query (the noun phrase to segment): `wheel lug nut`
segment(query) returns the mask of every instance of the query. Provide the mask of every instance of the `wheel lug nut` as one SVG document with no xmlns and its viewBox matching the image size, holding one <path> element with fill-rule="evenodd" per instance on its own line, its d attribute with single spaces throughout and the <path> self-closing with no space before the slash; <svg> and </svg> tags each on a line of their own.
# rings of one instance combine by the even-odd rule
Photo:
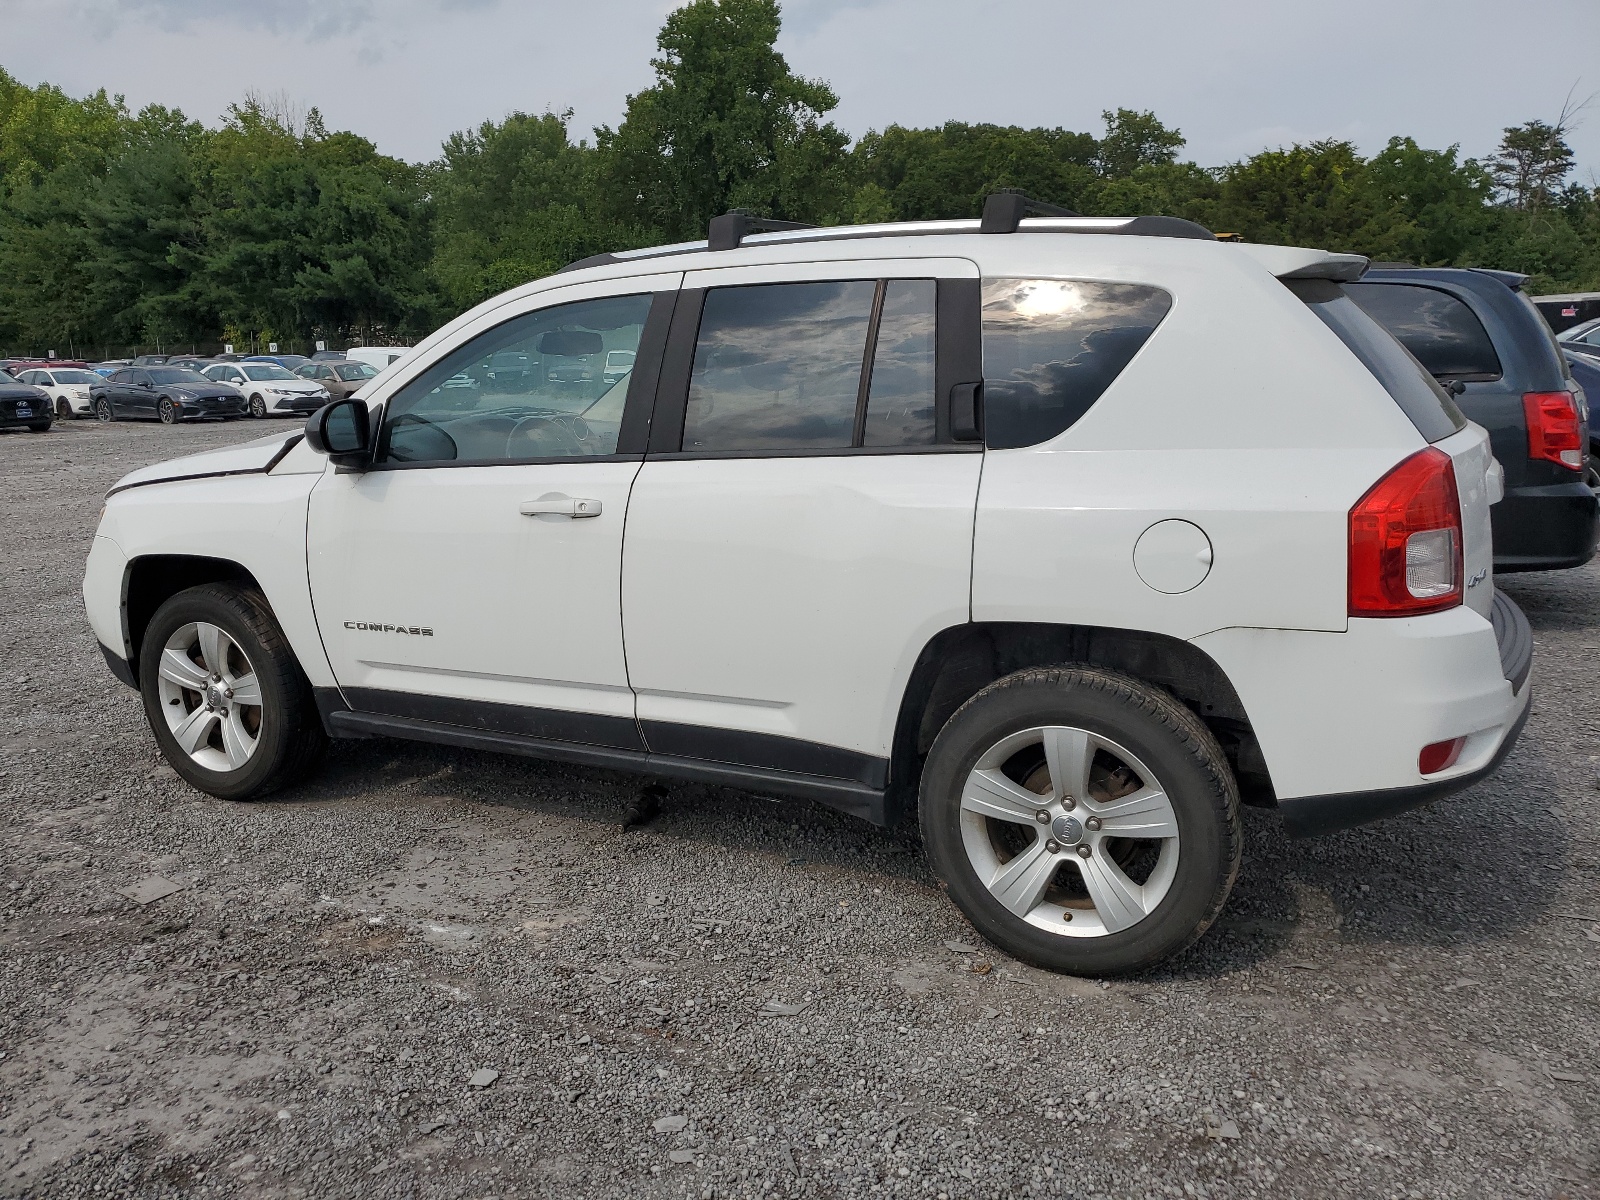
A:
<svg viewBox="0 0 1600 1200">
<path fill-rule="evenodd" d="M 1085 822 L 1085 826 L 1088 830 L 1097 831 L 1102 828 L 1102 821 L 1097 817 L 1089 817 Z"/>
<path fill-rule="evenodd" d="M 1092 852 L 1091 847 L 1086 844 L 1077 846 L 1077 851 L 1080 857 L 1087 858 L 1091 856 Z"/>
<path fill-rule="evenodd" d="M 1051 820 L 1049 812 L 1045 810 L 1038 810 L 1036 813 L 1036 820 L 1042 824 L 1049 824 Z"/>
<path fill-rule="evenodd" d="M 1073 810 L 1076 806 L 1076 802 L 1074 798 L 1070 796 L 1063 796 L 1062 803 L 1063 808 L 1069 811 Z"/>
<path fill-rule="evenodd" d="M 1062 848 L 1055 840 L 1051 839 L 1046 842 L 1045 847 L 1046 851 L 1053 854 L 1058 852 Z"/>
<path fill-rule="evenodd" d="M 224 696 L 230 699 L 233 697 L 234 693 L 231 688 L 224 688 Z M 1090 828 L 1098 828 L 1099 824 L 1097 820 L 1091 819 Z"/>
</svg>

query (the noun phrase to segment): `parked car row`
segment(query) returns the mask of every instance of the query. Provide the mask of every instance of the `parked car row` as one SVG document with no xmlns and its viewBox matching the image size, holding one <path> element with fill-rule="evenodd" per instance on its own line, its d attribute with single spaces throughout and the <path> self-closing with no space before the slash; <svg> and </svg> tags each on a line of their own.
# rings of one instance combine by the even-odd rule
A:
<svg viewBox="0 0 1600 1200">
<path fill-rule="evenodd" d="M 121 364 L 8 359 L 0 372 L 0 425 L 22 425 L 37 431 L 46 431 L 54 420 L 95 417 L 101 420 L 153 419 L 172 424 L 183 420 L 278 416 L 305 417 L 333 398 L 352 395 L 380 370 L 368 361 L 323 352 L 316 360 L 295 355 L 203 358 L 179 355 L 145 355 Z"/>
</svg>

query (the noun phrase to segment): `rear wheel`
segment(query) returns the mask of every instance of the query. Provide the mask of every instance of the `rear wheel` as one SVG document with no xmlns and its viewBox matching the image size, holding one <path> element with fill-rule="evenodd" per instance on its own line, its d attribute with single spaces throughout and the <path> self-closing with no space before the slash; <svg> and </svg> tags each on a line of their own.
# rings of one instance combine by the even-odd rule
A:
<svg viewBox="0 0 1600 1200">
<path fill-rule="evenodd" d="M 103 423 L 108 423 L 116 419 L 114 410 L 110 402 L 103 397 L 94 402 L 94 413 L 97 420 Z"/>
<path fill-rule="evenodd" d="M 310 688 L 264 598 L 256 591 L 231 585 L 211 584 L 183 591 L 162 605 L 146 630 L 140 656 L 140 683 L 148 720 L 167 761 L 193 787 L 224 799 L 249 801 L 299 779 L 319 758 L 327 743 Z"/>
<path fill-rule="evenodd" d="M 74 415 L 72 407 L 69 401 L 64 398 L 59 398 L 56 403 L 56 414 L 58 419 L 63 421 L 72 419 Z"/>
<path fill-rule="evenodd" d="M 250 396 L 249 405 L 250 415 L 255 418 L 265 418 L 267 414 L 267 408 L 264 399 L 260 394 Z"/>
<path fill-rule="evenodd" d="M 172 425 L 177 423 L 179 418 L 178 410 L 173 401 L 163 396 L 158 402 L 158 414 L 160 421 L 164 424 Z"/>
<path fill-rule="evenodd" d="M 1220 747 L 1199 719 L 1170 695 L 1125 675 L 1086 666 L 1027 670 L 995 682 L 957 711 L 937 737 L 924 771 L 921 800 L 921 825 L 931 865 L 957 905 L 984 936 L 1010 953 L 1044 968 L 1076 974 L 1118 974 L 1149 967 L 1194 942 L 1216 919 L 1237 875 L 1241 850 L 1237 787 Z"/>
</svg>

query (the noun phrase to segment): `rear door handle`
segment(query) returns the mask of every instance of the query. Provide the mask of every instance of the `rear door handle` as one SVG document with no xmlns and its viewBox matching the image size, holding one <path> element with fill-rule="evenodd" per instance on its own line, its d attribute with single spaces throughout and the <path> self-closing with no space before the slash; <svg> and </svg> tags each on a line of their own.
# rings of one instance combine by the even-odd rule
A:
<svg viewBox="0 0 1600 1200">
<path fill-rule="evenodd" d="M 520 513 L 527 516 L 550 515 L 559 515 L 574 518 L 596 517 L 602 513 L 602 502 L 596 499 L 573 498 L 564 496 L 553 496 L 525 502 L 520 506 Z"/>
</svg>

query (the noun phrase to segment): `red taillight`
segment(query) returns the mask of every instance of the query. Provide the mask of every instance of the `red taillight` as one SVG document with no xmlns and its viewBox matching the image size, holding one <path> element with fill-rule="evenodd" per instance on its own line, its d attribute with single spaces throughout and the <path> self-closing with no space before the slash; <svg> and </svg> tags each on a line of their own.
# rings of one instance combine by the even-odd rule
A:
<svg viewBox="0 0 1600 1200">
<path fill-rule="evenodd" d="M 1375 484 L 1351 510 L 1349 521 L 1349 615 L 1367 617 L 1404 616 L 1435 612 L 1462 602 L 1462 524 L 1452 459 L 1432 446 L 1406 459 Z"/>
<path fill-rule="evenodd" d="M 1450 740 L 1434 743 L 1424 747 L 1419 754 L 1418 767 L 1419 773 L 1425 775 L 1445 770 L 1456 763 L 1467 740 L 1465 737 L 1458 737 Z"/>
<path fill-rule="evenodd" d="M 1523 394 L 1523 403 L 1528 433 L 1530 458 L 1552 462 L 1572 470 L 1582 470 L 1583 459 L 1578 412 L 1574 396 L 1566 391 L 1551 392 L 1532 392 Z"/>
</svg>

